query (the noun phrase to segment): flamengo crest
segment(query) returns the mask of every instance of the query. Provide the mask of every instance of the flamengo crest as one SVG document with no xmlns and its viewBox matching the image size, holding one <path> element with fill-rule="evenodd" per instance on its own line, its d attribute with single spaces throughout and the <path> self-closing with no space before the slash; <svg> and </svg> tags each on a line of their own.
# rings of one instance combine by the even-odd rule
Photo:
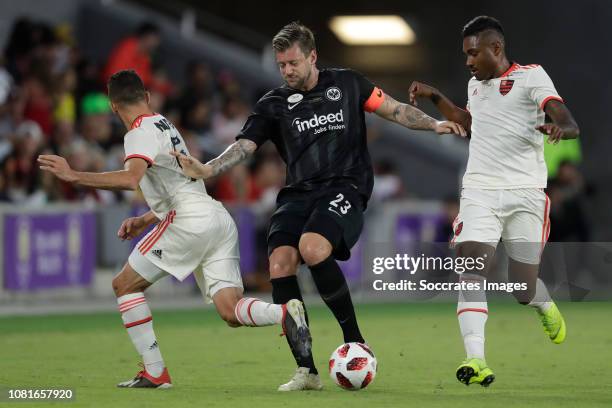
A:
<svg viewBox="0 0 612 408">
<path fill-rule="evenodd" d="M 500 83 L 499 92 L 504 96 L 509 93 L 513 86 L 514 80 L 502 80 Z"/>
</svg>

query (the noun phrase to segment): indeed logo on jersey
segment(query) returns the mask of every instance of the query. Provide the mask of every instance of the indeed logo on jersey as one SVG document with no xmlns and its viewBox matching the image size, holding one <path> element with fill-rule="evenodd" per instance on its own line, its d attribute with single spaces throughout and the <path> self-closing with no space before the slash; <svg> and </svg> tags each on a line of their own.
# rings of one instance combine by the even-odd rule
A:
<svg viewBox="0 0 612 408">
<path fill-rule="evenodd" d="M 325 115 L 319 115 L 315 114 L 312 118 L 304 120 L 300 118 L 295 118 L 292 123 L 292 125 L 297 125 L 297 128 L 300 133 L 306 130 L 315 129 L 313 134 L 316 134 L 330 130 L 340 130 L 345 129 L 343 114 L 343 110 L 341 109 L 336 113 L 332 113 Z"/>
</svg>

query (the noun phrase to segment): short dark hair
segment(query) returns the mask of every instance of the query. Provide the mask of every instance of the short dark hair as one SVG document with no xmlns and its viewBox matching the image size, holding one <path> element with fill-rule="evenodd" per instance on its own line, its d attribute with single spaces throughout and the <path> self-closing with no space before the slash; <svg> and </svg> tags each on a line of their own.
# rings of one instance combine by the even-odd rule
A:
<svg viewBox="0 0 612 408">
<path fill-rule="evenodd" d="M 314 34 L 310 29 L 298 21 L 294 21 L 284 26 L 274 37 L 272 41 L 273 49 L 278 52 L 281 52 L 285 51 L 293 46 L 293 44 L 297 43 L 305 55 L 308 55 L 312 50 L 316 49 Z"/>
<path fill-rule="evenodd" d="M 155 24 L 151 22 L 144 22 L 139 25 L 139 26 L 136 31 L 136 36 L 141 37 L 143 37 L 149 35 L 159 35 L 160 31 L 159 27 Z"/>
<path fill-rule="evenodd" d="M 146 90 L 141 79 L 134 70 L 121 70 L 111 76 L 108 82 L 108 95 L 111 102 L 119 104 L 129 105 L 138 103 L 146 99 Z"/>
<path fill-rule="evenodd" d="M 500 22 L 496 19 L 492 17 L 488 16 L 478 16 L 473 19 L 466 24 L 463 28 L 462 33 L 464 38 L 470 36 L 476 35 L 482 32 L 489 30 L 493 30 L 499 33 L 504 38 L 504 32 Z"/>
</svg>

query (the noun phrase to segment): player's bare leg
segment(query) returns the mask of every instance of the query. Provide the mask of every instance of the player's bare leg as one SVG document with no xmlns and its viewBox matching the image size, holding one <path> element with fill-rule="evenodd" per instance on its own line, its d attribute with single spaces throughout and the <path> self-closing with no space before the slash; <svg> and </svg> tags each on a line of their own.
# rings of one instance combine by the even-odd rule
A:
<svg viewBox="0 0 612 408">
<path fill-rule="evenodd" d="M 296 275 L 300 260 L 298 252 L 296 248 L 289 246 L 280 246 L 274 249 L 269 259 L 270 269 L 270 278 L 273 288 L 273 301 L 277 304 L 283 304 L 288 302 L 294 298 L 302 302 L 302 297 Z M 287 341 L 291 350 L 298 367 L 294 376 L 289 382 L 280 386 L 278 391 L 318 390 L 322 388 L 321 381 L 315 366 L 311 349 L 309 355 L 302 355 L 292 343 L 292 339 L 287 335 Z M 304 318 L 308 323 L 308 317 L 304 308 Z"/>
<path fill-rule="evenodd" d="M 557 344 L 561 343 L 565 340 L 566 332 L 566 327 L 565 322 L 555 303 L 552 299 L 543 281 L 538 278 L 539 270 L 539 264 L 529 264 L 517 261 L 510 258 L 508 274 L 510 282 L 526 283 L 528 288 L 524 291 L 514 291 L 513 294 L 519 303 L 535 308 L 541 320 L 545 332 L 553 342 Z"/>
<path fill-rule="evenodd" d="M 230 327 L 248 326 L 253 327 L 269 326 L 277 324 L 282 325 L 283 333 L 289 340 L 293 350 L 303 358 L 308 358 L 311 354 L 311 336 L 306 321 L 302 302 L 296 299 L 291 300 L 283 305 L 271 304 L 256 298 L 242 297 L 242 292 L 239 288 L 229 287 L 218 290 L 213 297 L 213 301 L 219 314 Z"/>
<path fill-rule="evenodd" d="M 119 387 L 134 388 L 171 388 L 171 379 L 165 366 L 153 328 L 151 312 L 143 293 L 151 284 L 136 272 L 127 262 L 121 272 L 113 279 L 112 283 L 124 324 L 137 351 L 143 359 L 143 369 L 132 379 L 118 384 Z"/>
<path fill-rule="evenodd" d="M 457 308 L 457 315 L 466 353 L 466 359 L 458 368 L 456 372 L 457 379 L 466 385 L 477 384 L 488 386 L 494 381 L 495 377 L 493 373 L 486 363 L 484 350 L 485 336 L 485 327 L 488 315 L 488 308 L 484 286 L 484 282 L 495 251 L 495 247 L 484 243 L 474 242 L 465 242 L 458 245 L 456 256 L 471 259 L 481 258 L 484 262 L 485 268 L 481 271 L 473 271 L 462 273 L 460 277 L 461 281 L 474 283 L 479 285 L 479 289 L 468 291 L 460 291 Z"/>
</svg>

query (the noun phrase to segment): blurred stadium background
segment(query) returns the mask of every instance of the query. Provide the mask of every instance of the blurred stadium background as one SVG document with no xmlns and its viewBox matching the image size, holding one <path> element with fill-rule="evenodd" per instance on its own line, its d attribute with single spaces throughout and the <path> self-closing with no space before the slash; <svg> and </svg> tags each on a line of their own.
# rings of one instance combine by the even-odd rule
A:
<svg viewBox="0 0 612 408">
<path fill-rule="evenodd" d="M 605 298 L 612 286 L 609 270 L 612 259 L 612 168 L 608 159 L 612 146 L 607 118 L 612 87 L 609 77 L 612 8 L 608 2 L 561 0 L 554 3 L 519 0 L 510 3 L 481 1 L 461 2 L 346 1 L 328 2 L 216 2 L 144 0 L 136 1 L 24 0 L 0 4 L 0 44 L 3 50 L 0 68 L 0 205 L 2 283 L 0 290 L 0 315 L 71 313 L 116 309 L 110 281 L 125 261 L 133 243 L 119 241 L 115 234 L 123 218 L 147 211 L 139 195 L 74 188 L 38 171 L 35 161 L 38 153 L 51 152 L 67 157 L 73 168 L 86 171 L 102 171 L 122 168 L 124 128 L 109 110 L 104 83 L 110 71 L 136 65 L 152 93 L 153 109 L 166 115 L 181 130 L 193 155 L 205 160 L 215 156 L 232 142 L 257 98 L 280 83 L 269 42 L 280 27 L 297 18 L 315 31 L 322 66 L 350 67 L 360 71 L 396 98 L 405 101 L 411 80 L 432 83 L 459 104 L 464 102 L 468 75 L 461 50 L 460 30 L 468 20 L 483 13 L 499 18 L 506 29 L 509 56 L 522 64 L 537 63 L 545 66 L 583 131 L 580 139 L 546 147 L 546 158 L 549 166 L 552 228 L 550 240 L 563 244 L 548 245 L 548 276 L 562 297 L 586 300 L 595 287 Z M 376 170 L 376 183 L 363 236 L 353 252 L 353 258 L 343 265 L 357 301 L 406 300 L 408 296 L 373 293 L 368 256 L 383 247 L 394 252 L 420 254 L 422 242 L 447 242 L 457 210 L 460 181 L 467 157 L 467 141 L 412 131 L 369 117 L 370 149 Z M 248 292 L 269 293 L 265 239 L 266 228 L 277 190 L 284 184 L 284 167 L 270 143 L 259 151 L 254 160 L 207 184 L 210 194 L 228 206 L 239 225 L 243 276 Z M 333 15 L 400 15 L 416 34 L 410 45 L 346 45 L 328 27 Z M 200 307 L 201 299 L 192 279 L 180 284 L 169 279 L 149 289 L 154 308 Z M 302 275 L 304 290 L 314 293 L 307 273 Z M 423 109 L 435 115 L 431 105 L 424 104 Z"/>
</svg>

